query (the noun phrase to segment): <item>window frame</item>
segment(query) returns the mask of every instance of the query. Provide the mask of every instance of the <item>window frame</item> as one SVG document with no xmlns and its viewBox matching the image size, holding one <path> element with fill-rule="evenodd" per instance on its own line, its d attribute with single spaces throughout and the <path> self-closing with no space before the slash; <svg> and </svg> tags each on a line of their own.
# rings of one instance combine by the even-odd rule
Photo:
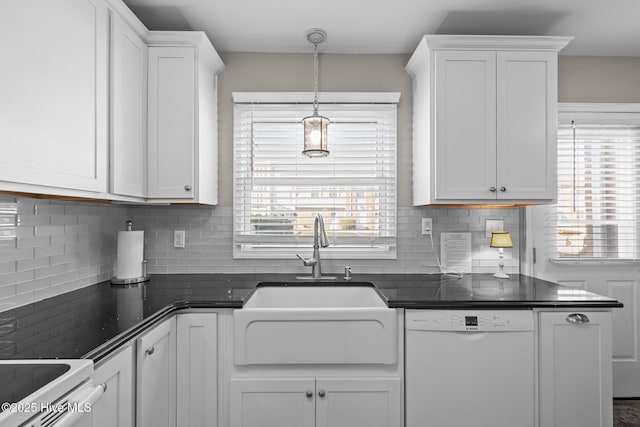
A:
<svg viewBox="0 0 640 427">
<path fill-rule="evenodd" d="M 592 123 L 600 125 L 628 123 L 626 124 L 640 126 L 640 103 L 558 103 L 558 128 L 570 124 L 572 119 L 580 119 L 584 123 Z M 558 248 L 558 244 L 555 238 L 549 239 L 549 246 L 550 262 L 561 264 L 609 264 L 636 263 L 640 262 L 640 237 L 637 232 L 635 239 L 636 253 L 634 258 L 594 256 L 590 257 L 561 257 Z M 556 202 L 547 209 L 545 226 L 554 237 L 561 226 L 558 222 L 560 216 Z M 636 218 L 640 218 L 640 193 L 634 202 L 638 204 Z M 559 177 L 558 182 L 559 195 L 561 182 Z M 640 176 L 640 170 L 635 174 Z"/>
<path fill-rule="evenodd" d="M 233 162 L 233 196 L 234 200 L 233 227 L 233 259 L 295 259 L 295 253 L 305 254 L 312 249 L 312 236 L 284 236 L 280 239 L 270 236 L 267 243 L 261 244 L 256 239 L 239 233 L 237 223 L 242 213 L 237 212 L 239 208 L 238 183 L 236 167 L 238 160 L 236 151 L 238 144 L 236 133 L 238 129 L 236 122 L 236 104 L 307 104 L 311 113 L 314 94 L 310 92 L 233 92 L 234 121 L 233 132 L 234 149 Z M 393 189 L 392 204 L 393 216 L 391 220 L 393 236 L 378 237 L 375 244 L 366 244 L 367 238 L 338 238 L 343 242 L 338 246 L 332 245 L 321 250 L 324 259 L 397 259 L 397 204 L 398 188 L 397 178 L 398 174 L 397 143 L 397 107 L 400 97 L 400 92 L 318 92 L 319 111 L 322 115 L 324 104 L 394 104 L 395 113 L 393 119 Z M 282 246 L 278 245 L 277 240 L 283 240 Z M 248 217 L 245 215 L 241 217 L 246 221 Z M 331 235 L 328 239 L 333 242 Z"/>
</svg>

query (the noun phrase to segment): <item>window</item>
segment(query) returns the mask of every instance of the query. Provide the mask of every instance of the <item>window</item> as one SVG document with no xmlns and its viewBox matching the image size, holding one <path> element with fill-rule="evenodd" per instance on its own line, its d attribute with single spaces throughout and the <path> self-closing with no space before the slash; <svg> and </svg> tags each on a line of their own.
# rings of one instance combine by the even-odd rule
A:
<svg viewBox="0 0 640 427">
<path fill-rule="evenodd" d="M 640 105 L 627 106 L 607 104 L 561 104 L 559 119 L 558 142 L 558 202 L 552 211 L 554 228 L 552 241 L 558 260 L 635 260 L 639 258 L 640 204 Z"/>
<path fill-rule="evenodd" d="M 328 131 L 330 156 L 323 158 L 308 158 L 302 155 L 303 133 L 301 119 L 312 112 L 311 102 L 293 102 L 291 94 L 266 94 L 234 93 L 234 258 L 295 258 L 296 253 L 306 254 L 312 246 L 313 220 L 316 213 L 322 214 L 331 245 L 323 250 L 323 258 L 396 258 L 396 104 L 400 94 L 334 94 L 341 101 L 332 103 L 320 98 L 319 112 L 332 120 Z M 287 96 L 287 103 L 272 102 Z M 307 100 L 307 94 L 297 94 Z"/>
</svg>

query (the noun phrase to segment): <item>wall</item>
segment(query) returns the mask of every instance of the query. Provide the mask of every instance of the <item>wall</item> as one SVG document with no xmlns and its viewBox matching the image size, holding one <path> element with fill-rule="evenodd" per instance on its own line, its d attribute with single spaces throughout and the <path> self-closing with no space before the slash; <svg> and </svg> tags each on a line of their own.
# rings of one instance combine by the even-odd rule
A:
<svg viewBox="0 0 640 427">
<path fill-rule="evenodd" d="M 115 259 L 116 231 L 124 228 L 127 216 L 127 208 L 122 206 L 92 203 L 70 202 L 0 196 L 0 311 L 39 300 L 112 278 Z"/>
<path fill-rule="evenodd" d="M 559 56 L 559 102 L 589 102 L 636 103 L 640 102 L 640 57 L 589 57 L 585 56 L 577 57 Z"/>
<path fill-rule="evenodd" d="M 287 54 L 239 53 L 223 52 L 221 57 L 226 67 L 219 77 L 219 158 L 224 159 L 219 165 L 219 205 L 232 206 L 233 111 L 232 92 L 313 92 L 313 54 Z M 411 155 L 412 97 L 411 78 L 403 69 L 410 56 L 403 54 L 368 55 L 322 54 L 319 58 L 319 90 L 329 92 L 349 91 L 354 92 L 401 92 L 401 98 L 399 103 L 397 124 L 398 132 L 398 206 L 411 206 L 411 184 L 412 159 Z"/>
</svg>

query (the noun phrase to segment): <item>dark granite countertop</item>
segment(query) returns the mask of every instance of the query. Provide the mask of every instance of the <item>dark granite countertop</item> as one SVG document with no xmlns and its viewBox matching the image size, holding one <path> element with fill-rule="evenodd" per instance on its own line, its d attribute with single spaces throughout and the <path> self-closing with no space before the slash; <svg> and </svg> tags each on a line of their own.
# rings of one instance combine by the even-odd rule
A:
<svg viewBox="0 0 640 427">
<path fill-rule="evenodd" d="M 295 274 L 178 274 L 174 275 L 153 275 L 150 281 L 139 287 L 112 287 L 108 281 L 0 313 L 0 359 L 63 358 L 75 358 L 86 357 L 98 361 L 119 346 L 174 311 L 186 308 L 241 308 L 244 299 L 259 282 L 296 283 Z M 509 279 L 496 279 L 492 275 L 472 274 L 459 279 L 440 275 L 397 275 L 373 274 L 369 275 L 354 275 L 353 281 L 374 283 L 387 300 L 390 307 L 400 308 L 445 309 L 473 308 L 478 309 L 526 309 L 534 307 L 584 307 L 601 308 L 622 307 L 621 303 L 613 299 L 588 292 L 560 286 L 546 281 L 522 275 L 514 275 Z M 338 283 L 350 283 L 339 279 Z"/>
</svg>

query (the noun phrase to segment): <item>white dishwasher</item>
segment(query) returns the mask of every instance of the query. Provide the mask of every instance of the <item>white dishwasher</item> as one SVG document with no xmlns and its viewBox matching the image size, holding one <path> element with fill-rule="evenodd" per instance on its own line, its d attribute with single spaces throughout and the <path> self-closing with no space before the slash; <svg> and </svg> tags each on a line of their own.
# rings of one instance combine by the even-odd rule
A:
<svg viewBox="0 0 640 427">
<path fill-rule="evenodd" d="M 534 324 L 532 310 L 407 310 L 405 315 L 406 335 L 406 427 L 533 427 L 535 418 L 534 409 L 535 392 L 534 385 Z"/>
</svg>

